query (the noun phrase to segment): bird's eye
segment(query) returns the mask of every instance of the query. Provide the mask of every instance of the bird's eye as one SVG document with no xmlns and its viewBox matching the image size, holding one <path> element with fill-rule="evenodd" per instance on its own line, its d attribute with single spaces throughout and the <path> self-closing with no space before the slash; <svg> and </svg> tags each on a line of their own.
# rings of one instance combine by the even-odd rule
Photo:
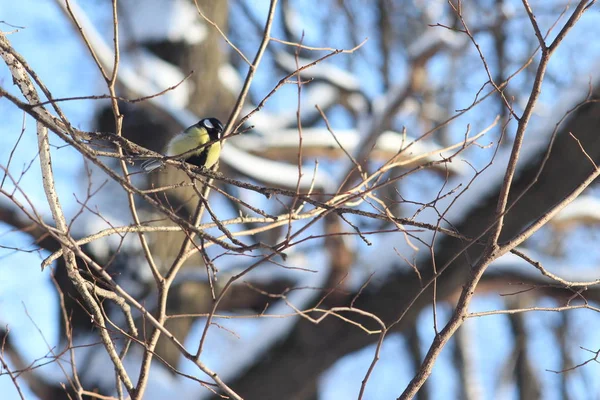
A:
<svg viewBox="0 0 600 400">
<path fill-rule="evenodd" d="M 206 119 L 203 121 L 203 125 L 208 129 L 214 129 L 214 127 L 212 123 L 211 123 L 209 119 Z"/>
</svg>

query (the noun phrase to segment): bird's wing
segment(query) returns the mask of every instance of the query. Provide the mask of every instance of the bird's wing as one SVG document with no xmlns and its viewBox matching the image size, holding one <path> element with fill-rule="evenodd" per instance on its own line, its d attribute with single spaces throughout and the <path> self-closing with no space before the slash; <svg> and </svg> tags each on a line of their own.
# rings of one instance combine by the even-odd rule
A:
<svg viewBox="0 0 600 400">
<path fill-rule="evenodd" d="M 192 128 L 194 129 L 188 129 L 184 134 L 180 134 L 176 136 L 170 141 L 168 149 L 167 155 L 172 156 L 176 156 L 185 153 L 206 143 L 209 141 L 209 137 L 205 129 Z M 200 152 L 201 150 L 196 151 Z"/>
</svg>

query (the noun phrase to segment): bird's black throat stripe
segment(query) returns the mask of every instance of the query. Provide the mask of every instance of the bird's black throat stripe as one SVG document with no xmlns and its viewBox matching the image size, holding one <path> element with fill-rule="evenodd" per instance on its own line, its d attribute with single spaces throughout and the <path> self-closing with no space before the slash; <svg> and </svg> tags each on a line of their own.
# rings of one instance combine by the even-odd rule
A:
<svg viewBox="0 0 600 400">
<path fill-rule="evenodd" d="M 186 162 L 200 167 L 204 167 L 206 163 L 209 150 L 210 146 L 209 147 L 205 149 L 198 154 L 196 154 L 191 156 L 185 160 Z"/>
<path fill-rule="evenodd" d="M 220 133 L 222 132 L 216 129 L 209 129 L 208 132 L 208 136 L 209 134 L 210 141 L 216 141 L 220 139 Z"/>
</svg>

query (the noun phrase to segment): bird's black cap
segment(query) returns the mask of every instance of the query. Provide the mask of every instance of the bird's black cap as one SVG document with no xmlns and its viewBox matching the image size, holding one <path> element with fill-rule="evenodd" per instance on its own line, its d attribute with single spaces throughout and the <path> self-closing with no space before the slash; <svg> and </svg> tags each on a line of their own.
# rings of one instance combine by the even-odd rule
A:
<svg viewBox="0 0 600 400">
<path fill-rule="evenodd" d="M 209 136 L 218 138 L 223 131 L 224 127 L 220 120 L 216 118 L 210 117 L 212 118 L 205 118 L 199 121 L 198 125 L 205 128 L 209 132 Z"/>
</svg>

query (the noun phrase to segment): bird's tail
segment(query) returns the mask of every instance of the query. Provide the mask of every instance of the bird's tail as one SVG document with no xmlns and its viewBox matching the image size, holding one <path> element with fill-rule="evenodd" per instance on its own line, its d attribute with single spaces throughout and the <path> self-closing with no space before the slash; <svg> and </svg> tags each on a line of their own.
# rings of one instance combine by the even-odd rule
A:
<svg viewBox="0 0 600 400">
<path fill-rule="evenodd" d="M 153 172 L 153 171 L 161 168 L 165 165 L 164 164 L 161 160 L 155 159 L 149 159 L 141 164 L 142 169 L 147 173 Z"/>
</svg>

